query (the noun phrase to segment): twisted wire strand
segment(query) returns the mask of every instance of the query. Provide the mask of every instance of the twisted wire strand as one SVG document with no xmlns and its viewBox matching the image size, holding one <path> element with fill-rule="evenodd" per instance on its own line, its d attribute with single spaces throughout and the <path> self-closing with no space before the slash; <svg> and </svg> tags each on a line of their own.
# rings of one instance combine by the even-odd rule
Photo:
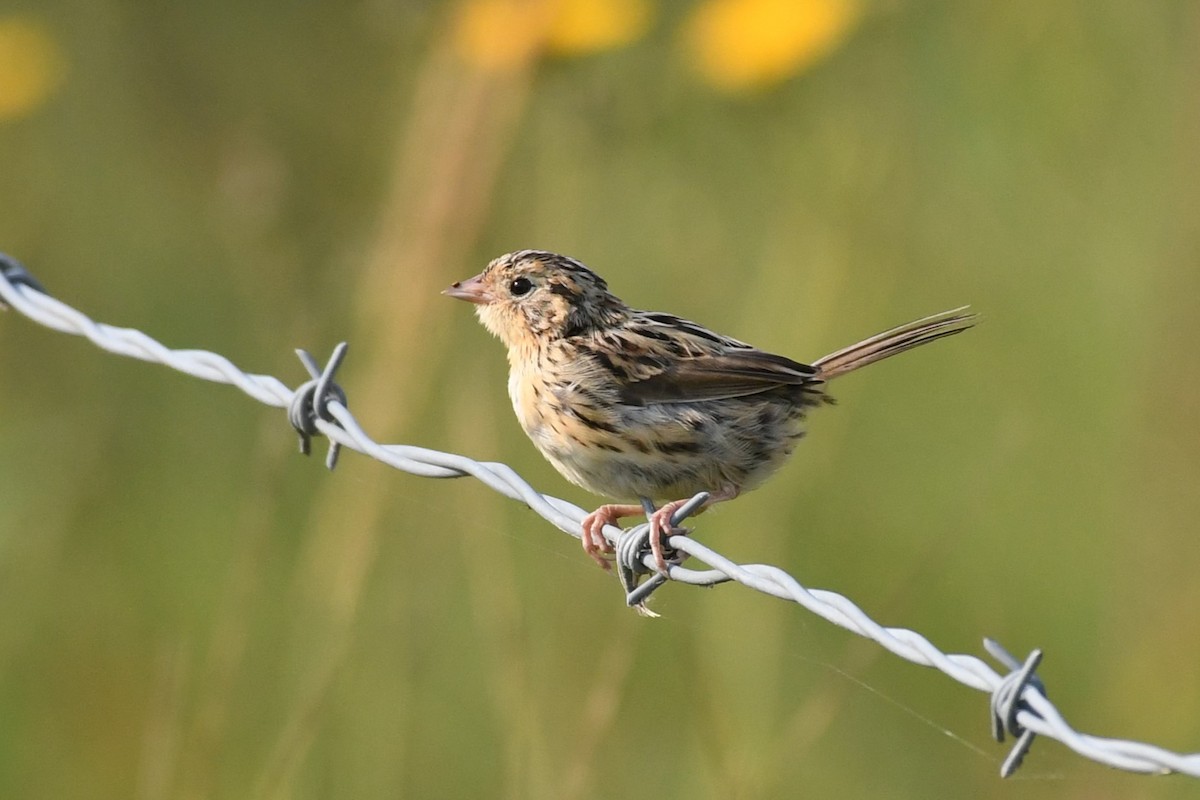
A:
<svg viewBox="0 0 1200 800">
<path fill-rule="evenodd" d="M 849 599 L 832 591 L 806 588 L 784 570 L 767 564 L 737 564 L 693 538 L 675 535 L 667 541 L 671 547 L 708 567 L 696 570 L 675 564 L 668 568 L 673 582 L 704 586 L 733 581 L 768 595 L 794 602 L 829 622 L 871 640 L 905 660 L 937 670 L 965 686 L 994 696 L 1003 690 L 1006 678 L 976 656 L 944 653 L 922 635 L 909 629 L 881 626 Z M 86 315 L 47 294 L 18 263 L 0 253 L 0 299 L 32 321 L 55 330 L 84 337 L 102 350 L 150 362 L 160 363 L 197 378 L 232 385 L 267 406 L 289 408 L 298 392 L 271 376 L 246 373 L 223 356 L 203 350 L 169 348 L 140 331 L 95 322 Z M 373 440 L 361 427 L 341 399 L 316 397 L 311 423 L 325 438 L 413 475 L 440 479 L 472 476 L 503 495 L 523 503 L 566 534 L 579 538 L 586 511 L 564 500 L 538 492 L 507 465 L 410 445 L 384 445 Z M 1058 740 L 1076 753 L 1097 762 L 1136 773 L 1159 774 L 1173 772 L 1200 778 L 1200 753 L 1182 754 L 1141 742 L 1084 734 L 1072 729 L 1035 681 L 1024 681 L 1007 701 L 1016 704 L 997 713 L 1014 723 L 1008 733 L 1015 737 L 1026 731 Z M 614 544 L 644 525 L 628 531 L 608 525 L 603 532 Z M 646 572 L 653 574 L 653 558 L 645 551 L 639 555 Z M 1023 751 L 1011 754 L 1005 768 L 1019 764 Z M 639 596 L 630 593 L 629 604 L 639 603 Z M 1033 736 L 1022 736 L 1025 750 Z"/>
</svg>

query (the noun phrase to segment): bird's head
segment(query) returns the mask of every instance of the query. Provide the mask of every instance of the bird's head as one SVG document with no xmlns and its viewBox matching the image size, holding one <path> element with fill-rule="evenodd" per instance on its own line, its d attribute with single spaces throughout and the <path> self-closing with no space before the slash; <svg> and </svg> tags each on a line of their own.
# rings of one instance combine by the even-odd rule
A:
<svg viewBox="0 0 1200 800">
<path fill-rule="evenodd" d="M 521 250 L 495 258 L 478 276 L 452 284 L 443 294 L 476 304 L 476 312 L 483 325 L 510 349 L 539 345 L 545 342 L 578 335 L 604 327 L 622 318 L 628 309 L 610 293 L 604 280 L 581 263 L 568 257 L 545 251 Z"/>
</svg>

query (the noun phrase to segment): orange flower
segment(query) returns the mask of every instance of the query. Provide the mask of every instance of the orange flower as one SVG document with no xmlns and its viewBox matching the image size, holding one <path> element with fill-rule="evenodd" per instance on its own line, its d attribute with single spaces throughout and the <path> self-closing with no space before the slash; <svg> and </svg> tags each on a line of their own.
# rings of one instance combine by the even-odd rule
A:
<svg viewBox="0 0 1200 800">
<path fill-rule="evenodd" d="M 703 77 L 717 87 L 731 91 L 773 84 L 804 70 L 837 48 L 856 25 L 862 12 L 857 0 L 708 0 L 697 8 L 686 25 L 685 38 L 696 67 Z"/>
</svg>

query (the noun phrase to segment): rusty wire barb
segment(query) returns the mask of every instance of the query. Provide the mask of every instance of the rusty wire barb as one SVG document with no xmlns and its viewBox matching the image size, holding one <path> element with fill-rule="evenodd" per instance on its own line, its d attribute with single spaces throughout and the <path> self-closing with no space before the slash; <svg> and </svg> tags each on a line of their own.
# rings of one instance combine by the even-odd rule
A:
<svg viewBox="0 0 1200 800">
<path fill-rule="evenodd" d="M 933 668 L 965 686 L 991 695 L 992 734 L 1002 743 L 1007 734 L 1017 742 L 1001 766 L 1001 776 L 1008 777 L 1020 764 L 1037 734 L 1055 739 L 1084 757 L 1115 768 L 1145 774 L 1179 773 L 1200 778 L 1200 753 L 1182 754 L 1140 742 L 1083 734 L 1071 728 L 1047 697 L 1045 688 L 1035 673 L 1042 651 L 1034 650 L 1023 664 L 990 639 L 984 645 L 1006 671 L 1002 676 L 974 655 L 944 653 L 923 636 L 909 629 L 880 626 L 848 598 L 831 591 L 805 588 L 781 568 L 760 564 L 737 564 L 690 537 L 677 535 L 667 541 L 676 554 L 665 576 L 656 573 L 646 542 L 647 522 L 627 530 L 608 525 L 603 533 L 617 549 L 617 564 L 628 605 L 643 608 L 646 597 L 669 580 L 703 587 L 733 581 L 768 595 L 794 602 L 829 622 L 870 639 L 906 661 Z M 507 465 L 414 446 L 378 444 L 362 429 L 347 408 L 346 394 L 333 379 L 346 354 L 346 344 L 339 345 L 324 369 L 303 351 L 297 351 L 311 379 L 293 391 L 275 377 L 246 373 L 222 356 L 207 351 L 170 349 L 138 330 L 102 324 L 49 295 L 21 264 L 0 252 L 0 309 L 7 305 L 34 322 L 65 333 L 82 336 L 103 350 L 167 366 L 200 379 L 233 385 L 259 402 L 286 410 L 301 439 L 301 452 L 309 452 L 312 436 L 323 435 L 331 442 L 327 466 L 334 468 L 339 446 L 352 449 L 410 474 L 433 478 L 475 477 L 499 493 L 523 503 L 559 529 L 579 539 L 584 510 L 564 500 L 538 492 Z M 704 503 L 702 492 L 676 514 L 675 525 Z M 688 556 L 708 568 L 690 569 L 679 563 Z"/>
</svg>

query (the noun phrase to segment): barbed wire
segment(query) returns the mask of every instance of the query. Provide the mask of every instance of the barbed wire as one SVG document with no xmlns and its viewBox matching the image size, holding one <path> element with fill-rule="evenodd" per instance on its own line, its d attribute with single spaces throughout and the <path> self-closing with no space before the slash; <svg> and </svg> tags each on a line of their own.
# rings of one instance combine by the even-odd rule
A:
<svg viewBox="0 0 1200 800">
<path fill-rule="evenodd" d="M 626 530 L 607 525 L 603 532 L 617 551 L 618 572 L 626 591 L 626 603 L 648 613 L 643 601 L 668 580 L 704 587 L 732 581 L 772 596 L 794 602 L 825 620 L 875 642 L 906 661 L 934 668 L 965 686 L 991 695 L 992 735 L 1002 743 L 1007 734 L 1018 741 L 1000 768 L 1005 778 L 1019 766 L 1036 734 L 1056 739 L 1080 755 L 1118 769 L 1145 774 L 1179 773 L 1200 778 L 1200 753 L 1182 754 L 1144 743 L 1081 733 L 1072 728 L 1050 701 L 1035 671 L 1043 653 L 1035 649 L 1022 665 L 993 640 L 984 639 L 985 648 L 1007 671 L 1003 676 L 975 655 L 944 653 L 916 631 L 879 625 L 848 598 L 828 590 L 806 588 L 784 570 L 767 564 L 737 564 L 689 536 L 673 535 L 667 542 L 675 552 L 666 576 L 657 573 L 646 543 L 649 527 L 647 522 Z M 372 440 L 348 410 L 346 395 L 333 379 L 348 350 L 343 342 L 322 370 L 305 351 L 297 351 L 311 379 L 294 390 L 272 376 L 245 373 L 222 355 L 202 350 L 171 349 L 138 330 L 99 323 L 48 294 L 21 264 L 0 252 L 0 300 L 34 322 L 57 331 L 82 336 L 105 351 L 160 364 L 204 380 L 229 384 L 266 405 L 288 409 L 289 419 L 300 435 L 302 452 L 308 453 L 312 436 L 323 435 L 331 442 L 327 466 L 334 468 L 339 447 L 347 447 L 410 474 L 432 478 L 474 477 L 499 493 L 522 502 L 560 530 L 579 539 L 586 511 L 566 501 L 537 491 L 507 465 L 410 445 L 383 445 Z M 677 512 L 672 523 L 677 524 L 702 505 L 707 496 L 702 492 Z M 686 555 L 709 569 L 690 569 L 680 564 Z"/>
</svg>

